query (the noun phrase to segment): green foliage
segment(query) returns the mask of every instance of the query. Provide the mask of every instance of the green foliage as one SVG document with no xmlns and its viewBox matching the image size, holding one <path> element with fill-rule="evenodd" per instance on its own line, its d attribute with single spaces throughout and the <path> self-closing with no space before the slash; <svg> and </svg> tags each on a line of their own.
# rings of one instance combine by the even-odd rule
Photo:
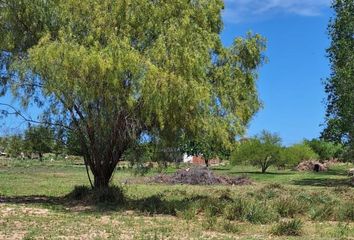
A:
<svg viewBox="0 0 354 240">
<path fill-rule="evenodd" d="M 230 221 L 224 220 L 221 224 L 222 229 L 227 233 L 232 233 L 234 234 L 240 232 L 240 230 L 238 226 L 234 223 Z"/>
<path fill-rule="evenodd" d="M 82 148 L 81 142 L 80 139 L 80 135 L 78 132 L 74 131 L 67 131 L 66 148 L 67 152 L 69 155 L 82 156 L 84 155 L 84 151 Z"/>
<path fill-rule="evenodd" d="M 344 202 L 339 209 L 339 216 L 340 220 L 345 221 L 354 221 L 354 202 L 352 201 L 348 201 L 350 202 Z"/>
<path fill-rule="evenodd" d="M 49 128 L 44 126 L 31 126 L 25 131 L 24 138 L 24 143 L 26 150 L 26 152 L 31 153 L 35 153 L 39 155 L 40 159 L 42 159 L 44 153 L 49 153 L 51 152 L 54 145 L 54 135 L 53 130 Z"/>
<path fill-rule="evenodd" d="M 320 160 L 329 160 L 335 158 L 340 158 L 343 153 L 344 150 L 342 145 L 331 142 L 325 141 L 323 140 L 313 139 L 311 140 L 305 140 L 304 143 L 305 144 L 311 148 L 316 154 L 318 154 Z"/>
<path fill-rule="evenodd" d="M 7 138 L 7 144 L 5 149 L 6 153 L 15 158 L 20 156 L 22 152 L 23 152 L 25 148 L 23 139 L 22 135 L 15 135 Z"/>
<path fill-rule="evenodd" d="M 351 147 L 347 149 L 351 152 L 352 161 L 354 158 L 354 128 L 354 79 L 353 75 L 354 69 L 354 63 L 353 59 L 354 53 L 354 43 L 353 39 L 354 31 L 354 2 L 351 0 L 335 0 L 332 5 L 335 15 L 329 25 L 329 34 L 332 41 L 329 49 L 327 50 L 331 66 L 332 73 L 325 83 L 327 98 L 326 127 L 322 134 L 322 137 L 327 140 L 346 144 Z"/>
<path fill-rule="evenodd" d="M 238 220 L 242 221 L 245 220 L 245 217 L 247 213 L 249 207 L 249 203 L 246 199 L 240 198 L 238 198 L 234 200 L 233 203 L 227 205 L 224 210 L 224 217 L 228 220 Z"/>
<path fill-rule="evenodd" d="M 275 207 L 277 210 L 277 211 L 281 217 L 293 217 L 297 214 L 301 214 L 306 212 L 307 210 L 306 205 L 304 202 L 300 201 L 292 196 L 280 196 L 276 202 L 275 203 Z"/>
<path fill-rule="evenodd" d="M 70 0 L 30 1 L 4 0 L 0 6 L 0 36 L 1 62 L 4 62 L 7 86 L 11 86 L 14 95 L 18 97 L 26 108 L 32 101 L 43 107 L 49 106 L 46 112 L 51 120 L 71 126 L 78 135 L 85 158 L 95 176 L 97 187 L 106 186 L 110 180 L 115 167 L 123 154 L 143 133 L 160 138 L 176 139 L 196 136 L 201 132 L 225 146 L 229 146 L 235 137 L 243 134 L 247 125 L 260 106 L 256 85 L 258 67 L 264 62 L 265 41 L 260 35 L 250 33 L 244 38 L 236 38 L 232 46 L 227 48 L 222 46 L 220 35 L 222 28 L 222 12 L 224 5 L 223 0 L 173 1 L 129 0 L 125 1 L 97 0 L 88 0 L 76 1 Z"/>
<path fill-rule="evenodd" d="M 131 165 L 133 168 L 133 173 L 136 175 L 144 176 L 145 175 L 149 172 L 150 168 L 147 163 L 153 161 L 154 147 L 152 144 L 148 143 L 136 143 L 126 150 L 122 157 L 124 160 L 129 161 Z"/>
<path fill-rule="evenodd" d="M 224 208 L 224 212 L 223 212 L 225 219 L 230 220 L 248 221 L 252 223 L 262 224 L 274 221 L 279 217 L 272 207 L 268 205 L 265 202 L 253 201 L 243 198 L 239 198 L 227 204 Z"/>
<path fill-rule="evenodd" d="M 335 237 L 337 239 L 342 239 L 344 240 L 349 239 L 349 238 L 351 231 L 350 223 L 347 223 L 339 222 L 337 225 L 336 229 L 334 230 L 332 238 L 333 237 Z"/>
<path fill-rule="evenodd" d="M 208 136 L 198 135 L 191 140 L 187 140 L 183 147 L 182 146 L 183 151 L 189 155 L 198 156 L 202 156 L 205 161 L 206 165 L 209 166 L 209 160 L 218 158 L 221 159 L 227 159 L 230 154 L 229 149 L 219 142 L 214 138 L 208 138 Z"/>
<path fill-rule="evenodd" d="M 303 229 L 303 224 L 301 220 L 297 219 L 291 219 L 293 220 L 285 221 L 281 221 L 272 229 L 272 233 L 279 236 L 284 236 L 282 235 L 289 236 L 298 236 L 302 235 L 303 232 L 302 227 Z"/>
<path fill-rule="evenodd" d="M 270 132 L 263 131 L 260 135 L 253 138 L 242 141 L 233 153 L 232 152 L 231 163 L 235 165 L 239 163 L 245 162 L 250 163 L 255 166 L 260 166 L 263 174 L 270 166 L 274 164 L 280 163 L 281 159 L 281 141 L 280 137 L 276 134 L 268 133 Z"/>
<path fill-rule="evenodd" d="M 307 160 L 314 160 L 320 158 L 317 154 L 311 147 L 304 143 L 299 143 L 301 144 L 296 144 L 289 147 L 284 148 L 281 152 L 282 158 L 282 163 L 284 166 L 288 166 L 292 167 L 298 164 L 302 161 Z"/>
</svg>

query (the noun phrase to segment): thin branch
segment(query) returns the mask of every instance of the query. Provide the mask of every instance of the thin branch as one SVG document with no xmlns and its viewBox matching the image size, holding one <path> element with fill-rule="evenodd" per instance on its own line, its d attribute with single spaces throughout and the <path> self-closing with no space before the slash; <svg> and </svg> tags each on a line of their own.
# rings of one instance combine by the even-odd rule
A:
<svg viewBox="0 0 354 240">
<path fill-rule="evenodd" d="M 37 121 L 27 117 L 14 107 L 12 105 L 4 103 L 0 103 L 0 106 L 3 106 L 11 109 L 15 112 L 8 112 L 7 110 L 3 110 L 6 111 L 6 114 L 11 114 L 19 116 L 24 120 L 27 122 L 38 124 L 42 124 L 56 126 L 62 127 L 70 130 L 74 130 L 68 126 L 62 124 L 47 122 L 49 121 Z"/>
</svg>

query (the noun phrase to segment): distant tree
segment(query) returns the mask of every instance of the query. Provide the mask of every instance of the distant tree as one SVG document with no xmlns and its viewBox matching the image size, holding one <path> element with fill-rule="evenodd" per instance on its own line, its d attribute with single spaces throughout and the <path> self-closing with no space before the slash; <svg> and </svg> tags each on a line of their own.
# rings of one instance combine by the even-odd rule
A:
<svg viewBox="0 0 354 240">
<path fill-rule="evenodd" d="M 5 137 L 0 137 L 0 152 L 3 152 L 1 153 L 5 152 L 6 149 L 8 144 L 8 139 Z"/>
<path fill-rule="evenodd" d="M 80 137 L 80 135 L 78 132 L 69 130 L 68 132 L 67 130 L 66 148 L 68 154 L 71 155 L 80 156 L 84 156 L 85 152 L 82 148 Z"/>
<path fill-rule="evenodd" d="M 270 166 L 278 163 L 282 160 L 281 155 L 282 148 L 281 143 L 281 138 L 277 134 L 273 134 L 263 130 L 261 134 L 253 138 L 244 141 L 239 144 L 236 149 L 232 154 L 231 159 L 231 163 L 235 165 L 238 163 L 246 162 L 251 164 L 255 166 L 260 166 L 263 174 Z"/>
<path fill-rule="evenodd" d="M 49 128 L 45 126 L 31 126 L 25 131 L 24 138 L 24 142 L 28 151 L 32 153 L 38 154 L 38 155 L 41 161 L 43 157 L 44 152 L 45 153 L 50 153 L 52 150 L 54 142 L 54 135 L 52 129 Z"/>
<path fill-rule="evenodd" d="M 54 140 L 53 141 L 53 145 L 51 151 L 53 153 L 54 153 L 56 158 L 60 155 L 67 153 L 67 148 L 66 143 L 67 139 L 66 134 L 67 133 L 64 129 L 60 128 L 59 128 L 53 131 L 53 133 Z"/>
<path fill-rule="evenodd" d="M 17 135 L 9 136 L 7 139 L 7 144 L 6 153 L 10 156 L 15 158 L 21 156 L 25 149 L 24 143 L 22 135 L 18 134 Z"/>
<path fill-rule="evenodd" d="M 354 0 L 334 0 L 332 7 L 336 13 L 329 25 L 329 34 L 331 38 L 331 47 L 327 50 L 331 66 L 331 75 L 325 83 L 325 87 L 327 95 L 326 127 L 322 134 L 322 138 L 328 141 L 335 141 L 347 145 L 349 152 L 345 155 L 347 155 L 354 159 L 354 59 Z"/>
<path fill-rule="evenodd" d="M 322 140 L 318 139 L 314 139 L 310 140 L 305 140 L 304 143 L 308 146 L 318 155 L 320 160 L 324 161 L 325 160 L 329 160 L 335 158 L 340 158 L 344 151 L 344 149 L 342 145 L 338 143 L 335 143 Z"/>
<path fill-rule="evenodd" d="M 154 146 L 150 143 L 147 143 L 137 142 L 129 147 L 124 153 L 122 157 L 123 160 L 128 161 L 129 161 L 134 170 L 134 174 L 139 175 L 145 175 L 150 169 L 150 167 L 146 165 L 148 164 L 146 163 L 153 161 L 154 150 Z"/>
<path fill-rule="evenodd" d="M 186 140 L 182 148 L 184 153 L 187 153 L 188 155 L 199 156 L 203 158 L 207 167 L 209 167 L 209 164 L 210 160 L 218 158 L 223 159 L 227 158 L 229 154 L 229 148 L 225 147 L 226 146 L 222 144 L 217 141 L 217 139 L 209 136 L 204 135 L 200 135 L 196 136 L 193 138 Z"/>
<path fill-rule="evenodd" d="M 318 154 L 314 151 L 311 147 L 304 143 L 298 143 L 300 144 L 295 144 L 289 147 L 286 147 L 282 149 L 281 154 L 282 162 L 281 160 L 281 165 L 286 166 L 294 166 L 305 160 L 314 160 L 319 158 Z"/>
</svg>

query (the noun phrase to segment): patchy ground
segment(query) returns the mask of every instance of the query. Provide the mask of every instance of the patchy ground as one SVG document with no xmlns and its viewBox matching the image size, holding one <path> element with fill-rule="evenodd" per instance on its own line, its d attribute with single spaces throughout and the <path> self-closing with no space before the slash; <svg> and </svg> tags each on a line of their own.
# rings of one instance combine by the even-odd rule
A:
<svg viewBox="0 0 354 240">
<path fill-rule="evenodd" d="M 156 176 L 151 178 L 151 181 L 155 183 L 174 184 L 179 184 L 200 185 L 248 185 L 253 183 L 248 177 L 244 176 L 233 177 L 225 176 L 221 176 L 214 174 L 214 172 L 205 167 L 191 167 L 185 169 L 177 170 L 174 174 L 170 175 L 164 174 L 160 174 Z"/>
<path fill-rule="evenodd" d="M 83 166 L 52 163 L 45 163 L 34 166 L 21 164 L 0 168 L 0 239 L 300 239 L 354 239 L 354 189 L 348 183 L 347 169 L 354 166 L 341 165 L 323 173 L 280 171 L 272 170 L 267 174 L 260 174 L 257 169 L 241 167 L 229 168 L 219 168 L 214 171 L 220 176 L 235 178 L 246 175 L 253 180 L 253 184 L 240 186 L 210 185 L 205 186 L 137 183 L 125 185 L 124 189 L 127 200 L 124 205 L 88 205 L 78 201 L 73 201 L 65 197 L 75 186 L 87 183 Z M 272 230 L 281 220 L 297 218 L 303 223 L 301 236 L 275 236 Z M 136 179 L 128 172 L 117 172 L 114 181 L 118 183 L 126 179 Z"/>
</svg>

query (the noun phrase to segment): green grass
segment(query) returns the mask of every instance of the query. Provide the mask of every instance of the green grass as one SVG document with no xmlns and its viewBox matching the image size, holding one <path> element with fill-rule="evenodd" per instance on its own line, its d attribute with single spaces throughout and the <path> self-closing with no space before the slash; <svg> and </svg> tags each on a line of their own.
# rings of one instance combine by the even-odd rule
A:
<svg viewBox="0 0 354 240">
<path fill-rule="evenodd" d="M 72 161 L 34 161 L 9 160 L 0 162 L 0 239 L 59 239 L 63 238 L 84 239 L 266 239 L 354 239 L 354 201 L 354 190 L 347 182 L 346 170 L 352 166 L 343 164 L 332 168 L 327 173 L 301 173 L 288 170 L 282 171 L 270 169 L 268 174 L 260 174 L 258 169 L 249 166 L 221 167 L 214 168 L 215 173 L 235 176 L 246 175 L 255 181 L 251 186 L 200 186 L 141 184 L 122 185 L 125 179 L 134 178 L 129 170 L 116 172 L 113 183 L 123 187 L 126 197 L 126 203 L 114 206 L 90 205 L 65 197 L 77 186 L 88 185 L 84 166 Z M 281 230 L 278 235 L 273 234 L 276 225 L 289 218 L 300 219 L 302 223 L 301 236 L 283 236 Z M 286 229 L 294 226 L 285 226 L 284 234 L 288 234 Z M 176 170 L 171 167 L 167 173 L 172 173 Z M 157 174 L 153 171 L 150 175 Z"/>
<path fill-rule="evenodd" d="M 258 168 L 250 166 L 236 166 L 232 167 L 228 166 L 220 167 L 215 167 L 213 168 L 217 173 L 222 174 L 237 176 L 241 175 L 243 176 L 247 176 L 254 180 L 258 182 L 267 183 L 278 183 L 290 185 L 309 186 L 321 186 L 328 187 L 345 186 L 349 186 L 349 183 L 347 175 L 347 170 L 351 168 L 353 165 L 349 163 L 343 163 L 332 167 L 326 172 L 299 172 L 291 170 L 278 170 L 272 167 L 263 175 Z"/>
</svg>

